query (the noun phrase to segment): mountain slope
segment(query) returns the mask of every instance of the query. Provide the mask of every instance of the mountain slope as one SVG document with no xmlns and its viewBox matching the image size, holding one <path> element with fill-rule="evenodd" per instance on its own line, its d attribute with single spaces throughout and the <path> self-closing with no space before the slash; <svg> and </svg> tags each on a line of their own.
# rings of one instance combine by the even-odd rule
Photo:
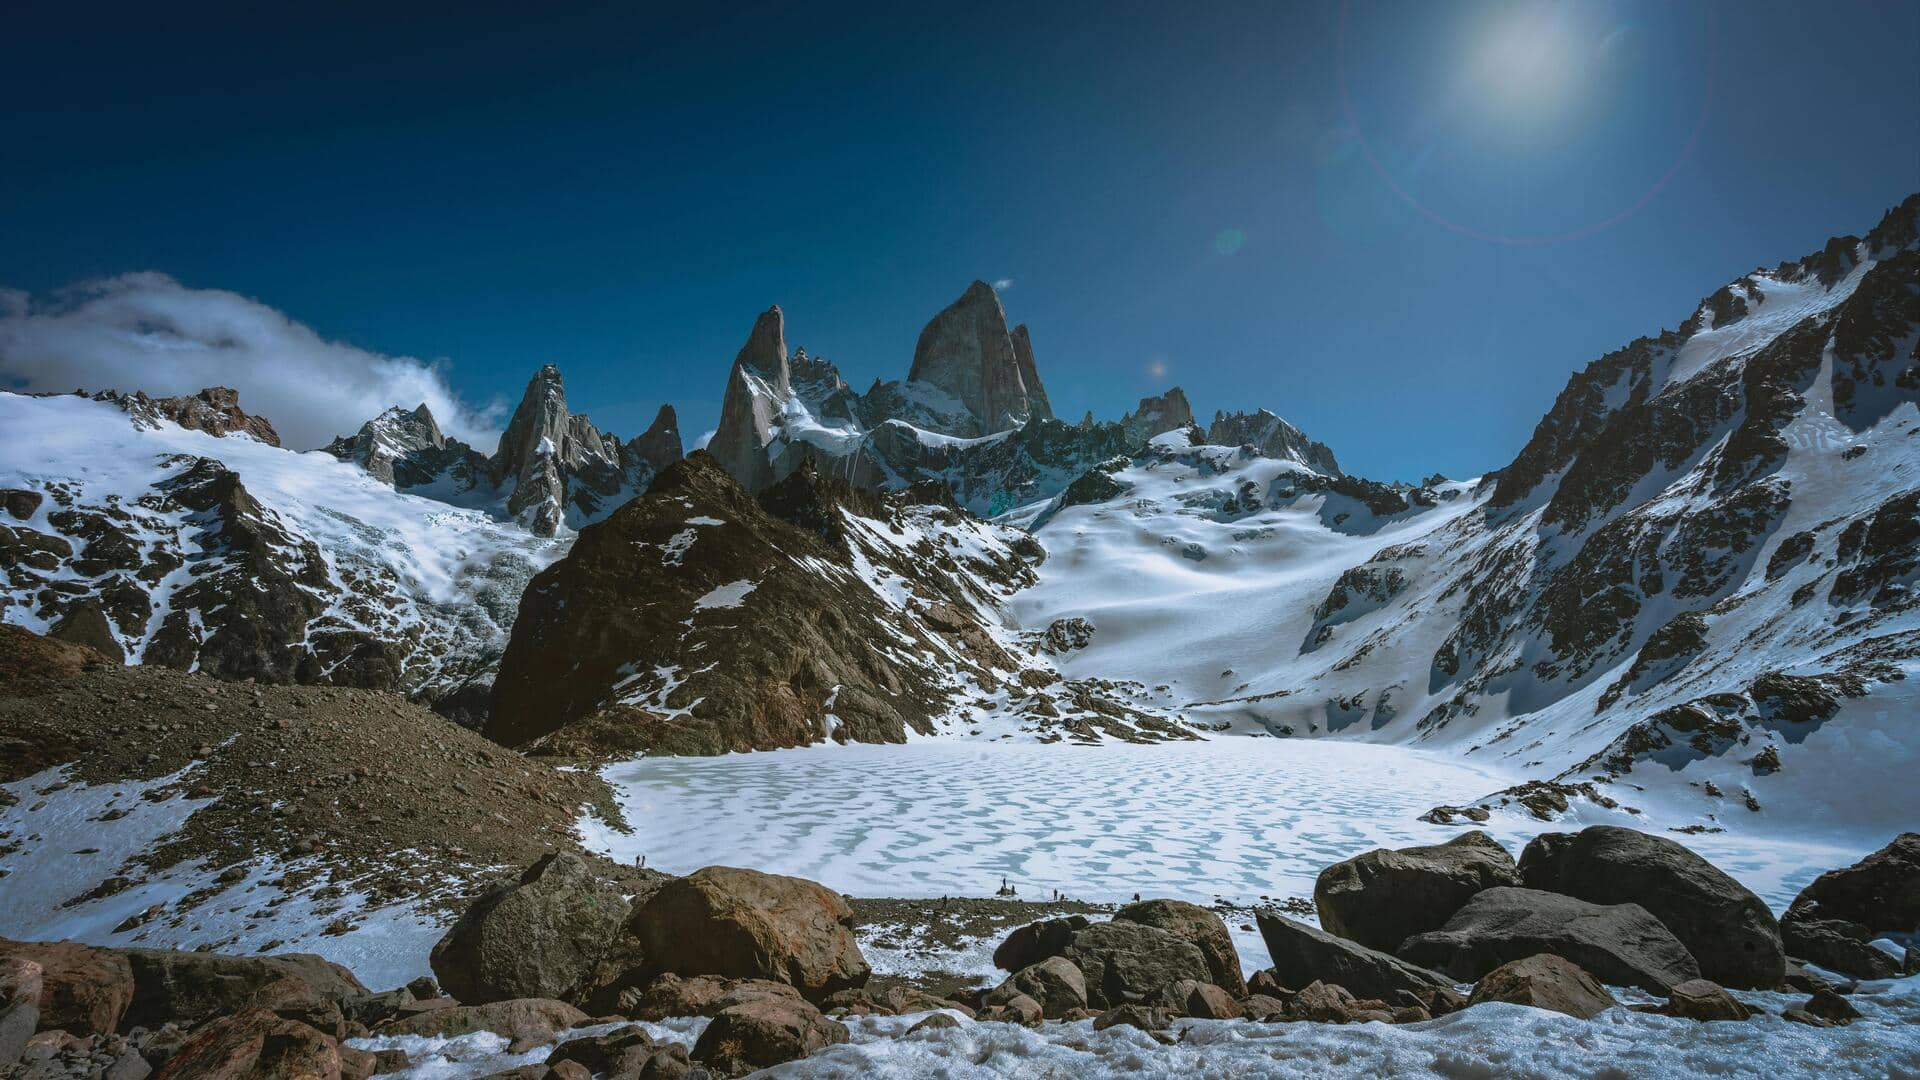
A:
<svg viewBox="0 0 1920 1080">
<path fill-rule="evenodd" d="M 482 698 L 525 583 L 566 546 L 474 511 L 395 491 L 364 470 L 321 452 L 295 453 L 238 434 L 219 437 L 166 422 L 137 425 L 113 403 L 72 396 L 38 398 L 0 393 L 0 479 L 8 513 L 0 518 L 0 618 L 29 629 L 79 639 L 129 663 L 152 663 L 226 678 L 397 689 L 447 704 L 456 713 Z"/>
<path fill-rule="evenodd" d="M 1809 258 L 1745 276 L 1704 301 L 1679 330 L 1640 340 L 1579 372 L 1512 465 L 1484 481 L 1411 492 L 1406 511 L 1303 485 L 1265 460 L 1163 444 L 1115 472 L 1097 503 L 1055 506 L 1033 518 L 1050 557 L 1015 609 L 1030 626 L 1072 614 L 1093 624 L 1089 647 L 1063 665 L 1069 675 L 1116 673 L 1173 687 L 1193 720 L 1295 735 L 1332 733 L 1509 757 L 1535 776 L 1570 784 L 1619 778 L 1614 797 L 1642 801 L 1640 787 L 1681 794 L 1688 811 L 1717 828 L 1779 804 L 1783 812 L 1857 823 L 1920 813 L 1901 775 L 1920 750 L 1907 676 L 1920 669 L 1914 540 L 1920 537 L 1920 255 L 1915 238 L 1916 196 L 1862 240 L 1843 236 Z"/>
</svg>

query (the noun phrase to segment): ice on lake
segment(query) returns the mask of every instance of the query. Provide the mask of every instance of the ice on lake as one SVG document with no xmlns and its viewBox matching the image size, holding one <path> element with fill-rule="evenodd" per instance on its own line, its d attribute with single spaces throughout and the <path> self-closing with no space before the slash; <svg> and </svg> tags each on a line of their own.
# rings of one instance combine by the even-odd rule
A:
<svg viewBox="0 0 1920 1080">
<path fill-rule="evenodd" d="M 582 823 L 588 847 L 676 874 L 719 863 L 805 877 L 857 896 L 992 895 L 1004 876 L 1024 898 L 1045 899 L 1056 889 L 1078 900 L 1124 901 L 1137 894 L 1247 904 L 1310 894 L 1323 867 L 1371 848 L 1443 842 L 1460 830 L 1417 820 L 1431 806 L 1472 802 L 1517 781 L 1497 768 L 1410 748 L 1320 740 L 1230 737 L 1195 743 L 1090 746 L 940 741 L 894 746 L 829 746 L 704 758 L 648 758 L 607 768 L 632 833 L 618 833 L 591 819 Z M 1669 833 L 1750 886 L 1778 911 L 1818 872 L 1847 864 L 1890 838 L 1865 836 L 1845 849 L 1799 842 L 1789 836 L 1731 832 L 1696 836 Z M 1503 813 L 1484 826 L 1516 854 L 1533 834 L 1605 822 L 1663 831 L 1655 817 L 1593 811 L 1552 823 Z"/>
</svg>

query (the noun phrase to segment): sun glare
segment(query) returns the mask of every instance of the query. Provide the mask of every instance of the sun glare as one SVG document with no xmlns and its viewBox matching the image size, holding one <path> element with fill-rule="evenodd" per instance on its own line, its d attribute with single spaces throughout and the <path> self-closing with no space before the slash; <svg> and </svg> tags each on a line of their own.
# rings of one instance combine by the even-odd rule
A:
<svg viewBox="0 0 1920 1080">
<path fill-rule="evenodd" d="M 1568 105 L 1579 77 L 1580 59 L 1572 26 L 1553 8 L 1529 5 L 1518 10 L 1509 10 L 1481 31 L 1478 46 L 1468 51 L 1465 76 L 1474 98 L 1512 118 L 1546 118 Z"/>
</svg>

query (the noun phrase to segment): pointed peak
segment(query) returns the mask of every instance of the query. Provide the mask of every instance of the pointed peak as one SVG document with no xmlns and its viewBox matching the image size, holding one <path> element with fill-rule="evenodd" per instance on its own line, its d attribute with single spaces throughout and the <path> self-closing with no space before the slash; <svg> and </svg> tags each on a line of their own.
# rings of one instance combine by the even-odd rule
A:
<svg viewBox="0 0 1920 1080">
<path fill-rule="evenodd" d="M 997 294 L 991 285 L 982 279 L 975 279 L 967 288 L 962 295 L 962 299 L 985 297 L 997 297 Z"/>
<path fill-rule="evenodd" d="M 661 406 L 648 430 L 649 432 L 677 428 L 677 412 L 669 402 Z"/>
<path fill-rule="evenodd" d="M 776 393 L 784 397 L 789 387 L 790 377 L 787 348 L 784 336 L 784 317 L 780 307 L 775 304 L 757 317 L 747 340 L 736 356 L 735 366 L 750 371 L 771 383 Z"/>
</svg>

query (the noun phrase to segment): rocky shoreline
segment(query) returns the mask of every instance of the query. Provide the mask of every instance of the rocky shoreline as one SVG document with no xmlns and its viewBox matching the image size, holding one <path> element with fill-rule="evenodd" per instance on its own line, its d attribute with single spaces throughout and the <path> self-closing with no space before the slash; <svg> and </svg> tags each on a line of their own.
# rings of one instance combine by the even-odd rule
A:
<svg viewBox="0 0 1920 1080">
<path fill-rule="evenodd" d="M 1246 975 L 1227 923 L 1216 910 L 1166 898 L 1117 906 L 1007 899 L 851 900 L 810 881 L 725 866 L 635 879 L 572 852 L 552 852 L 471 902 L 432 951 L 433 977 L 375 993 L 342 967 L 308 955 L 249 956 L 0 940 L 0 1075 L 11 1078 L 366 1077 L 398 1073 L 462 1040 L 514 1065 L 490 1076 L 550 1080 L 736 1077 L 849 1045 L 853 1030 L 926 1043 L 957 1032 L 1023 1029 L 1084 1042 L 1123 1028 L 1154 1045 L 1178 1049 L 1202 1021 L 1245 1026 L 1242 1038 L 1257 1041 L 1299 1025 L 1426 1025 L 1475 1010 L 1521 1005 L 1590 1023 L 1627 1011 L 1711 1025 L 1784 1021 L 1817 1030 L 1888 1023 L 1860 1009 L 1879 981 L 1920 975 L 1920 949 L 1889 950 L 1920 927 L 1920 832 L 1813 882 L 1780 921 L 1733 879 L 1666 837 L 1601 825 L 1537 838 L 1516 859 L 1480 832 L 1428 847 L 1369 852 L 1326 869 L 1315 893 L 1321 927 L 1266 909 L 1253 914 L 1274 964 Z M 920 978 L 875 975 L 859 943 L 863 921 L 936 954 L 989 938 L 996 980 L 928 970 Z M 1888 1061 L 1920 1053 L 1888 1037 Z"/>
</svg>

